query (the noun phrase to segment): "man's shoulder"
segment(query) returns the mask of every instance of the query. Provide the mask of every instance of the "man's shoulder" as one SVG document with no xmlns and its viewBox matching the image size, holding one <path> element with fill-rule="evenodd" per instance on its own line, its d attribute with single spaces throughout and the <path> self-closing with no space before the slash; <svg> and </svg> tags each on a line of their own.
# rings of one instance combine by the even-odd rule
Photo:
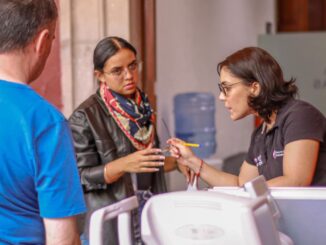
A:
<svg viewBox="0 0 326 245">
<path fill-rule="evenodd" d="M 29 104 L 27 109 L 26 107 L 26 116 L 36 120 L 37 122 L 38 120 L 45 121 L 54 122 L 61 121 L 65 120 L 65 119 L 62 113 L 52 104 L 34 91 L 33 91 L 26 95 L 25 101 L 30 101 L 28 102 Z"/>
<path fill-rule="evenodd" d="M 23 120 L 36 119 L 43 119 L 49 117 L 56 120 L 63 120 L 64 118 L 61 112 L 50 103 L 41 96 L 29 86 L 25 84 L 16 83 L 0 80 L 0 87 L 1 91 L 0 98 L 0 103 L 1 107 L 5 109 L 4 114 L 8 113 L 8 117 L 19 117 Z"/>
</svg>

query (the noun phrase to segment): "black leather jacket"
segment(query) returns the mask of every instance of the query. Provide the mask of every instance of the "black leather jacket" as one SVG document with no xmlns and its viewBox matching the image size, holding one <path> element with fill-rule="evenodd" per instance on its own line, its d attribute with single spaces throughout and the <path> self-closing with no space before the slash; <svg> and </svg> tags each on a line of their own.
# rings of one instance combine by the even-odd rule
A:
<svg viewBox="0 0 326 245">
<path fill-rule="evenodd" d="M 88 209 L 86 216 L 79 219 L 79 225 L 88 238 L 89 220 L 92 212 L 100 208 L 114 203 L 134 194 L 131 177 L 129 173 L 124 174 L 120 179 L 110 184 L 106 184 L 104 178 L 104 168 L 105 164 L 116 159 L 137 151 L 118 126 L 111 115 L 108 112 L 102 100 L 98 94 L 94 94 L 81 104 L 73 113 L 69 119 L 73 137 L 81 183 L 83 187 L 85 199 Z M 164 171 L 162 167 L 158 172 L 151 174 L 137 174 L 138 181 L 142 188 L 149 188 L 155 194 L 166 192 L 166 185 L 164 177 Z M 105 237 L 105 244 L 118 244 L 117 239 L 117 231 L 116 220 L 111 221 L 104 229 Z M 155 148 L 159 143 L 156 136 Z"/>
</svg>

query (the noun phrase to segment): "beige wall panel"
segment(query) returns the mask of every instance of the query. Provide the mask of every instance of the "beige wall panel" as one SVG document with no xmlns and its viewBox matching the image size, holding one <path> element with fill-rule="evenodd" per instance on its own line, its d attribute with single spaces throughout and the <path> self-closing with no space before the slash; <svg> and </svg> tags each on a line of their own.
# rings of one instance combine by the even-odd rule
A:
<svg viewBox="0 0 326 245">
<path fill-rule="evenodd" d="M 73 77 L 72 60 L 71 26 L 71 0 L 65 0 L 60 2 L 60 12 L 59 10 L 60 15 L 59 19 L 60 23 L 59 25 L 60 29 L 60 44 L 61 50 L 60 48 L 61 66 L 61 78 L 62 100 L 63 105 L 62 110 L 63 114 L 67 116 L 67 115 L 71 114 L 73 105 L 73 86 L 72 81 Z"/>
<path fill-rule="evenodd" d="M 106 0 L 107 13 L 110 13 L 107 15 L 106 28 L 106 34 L 110 36 L 119 36 L 128 40 L 130 40 L 130 14 L 129 7 L 130 5 L 129 0 Z"/>
<path fill-rule="evenodd" d="M 63 112 L 66 117 L 69 117 L 74 109 L 91 94 L 95 91 L 97 86 L 93 74 L 93 66 L 92 61 L 93 51 L 98 41 L 105 36 L 110 35 L 117 35 L 129 39 L 130 28 L 129 19 L 129 0 L 61 0 L 60 19 L 62 80 Z"/>
<path fill-rule="evenodd" d="M 72 10 L 72 34 L 73 38 L 72 42 L 73 46 L 73 50 L 72 54 L 74 81 L 73 79 L 74 89 L 74 107 L 75 107 L 88 97 L 96 88 L 93 75 L 92 57 L 94 48 L 99 39 L 103 37 L 103 25 L 104 27 L 103 18 L 104 13 L 103 6 L 103 2 L 99 0 L 74 0 Z"/>
</svg>

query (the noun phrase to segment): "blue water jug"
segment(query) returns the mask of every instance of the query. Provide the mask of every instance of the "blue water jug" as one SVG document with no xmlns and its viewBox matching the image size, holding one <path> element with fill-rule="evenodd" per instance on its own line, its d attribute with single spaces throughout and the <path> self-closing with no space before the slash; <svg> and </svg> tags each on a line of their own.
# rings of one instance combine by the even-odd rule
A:
<svg viewBox="0 0 326 245">
<path fill-rule="evenodd" d="M 196 155 L 202 158 L 207 158 L 215 153 L 217 146 L 216 142 L 215 113 L 215 96 L 211 93 L 201 93 L 194 92 L 190 93 L 185 93 L 177 94 L 174 98 L 174 107 L 175 129 L 175 136 L 183 140 L 192 143 L 197 143 L 201 146 L 198 148 L 192 148 L 192 149 Z"/>
</svg>

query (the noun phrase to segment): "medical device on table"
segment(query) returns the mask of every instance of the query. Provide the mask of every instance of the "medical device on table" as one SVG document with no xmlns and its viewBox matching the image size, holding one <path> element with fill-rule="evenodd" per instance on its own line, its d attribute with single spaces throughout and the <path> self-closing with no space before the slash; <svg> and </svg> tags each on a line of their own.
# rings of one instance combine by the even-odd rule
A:
<svg viewBox="0 0 326 245">
<path fill-rule="evenodd" d="M 280 237 L 275 225 L 273 217 L 269 206 L 267 197 L 263 196 L 252 199 L 252 198 L 236 196 L 218 192 L 200 191 L 181 191 L 153 196 L 145 205 L 142 215 L 142 239 L 146 244 L 155 245 L 191 244 L 212 245 L 220 244 L 235 245 L 241 244 L 246 245 L 277 245 L 281 244 Z"/>
<path fill-rule="evenodd" d="M 213 244 L 224 244 L 228 245 L 237 244 L 261 244 L 265 245 L 276 244 L 287 244 L 304 245 L 308 244 L 321 245 L 325 244 L 326 236 L 324 229 L 326 225 L 326 187 L 287 187 L 267 188 L 265 180 L 260 177 L 245 184 L 245 187 L 215 187 L 206 191 L 176 192 L 158 195 L 151 198 L 144 207 L 142 222 L 142 237 L 147 245 L 166 244 L 170 245 L 177 244 L 200 244 L 204 245 Z M 91 244 L 101 244 L 102 226 L 105 220 L 119 216 L 119 224 L 118 231 L 120 244 L 131 244 L 130 211 L 138 206 L 136 197 L 132 197 L 103 208 L 94 212 L 91 221 L 90 240 Z"/>
<path fill-rule="evenodd" d="M 260 179 L 260 177 L 252 181 L 246 183 L 244 187 L 215 187 L 209 190 L 213 192 L 225 193 L 236 196 L 249 197 L 254 198 L 260 195 L 268 195 L 269 204 L 272 211 L 276 226 L 281 233 L 281 239 L 289 241 L 288 235 L 295 245 L 305 245 L 309 244 L 320 245 L 324 245 L 326 240 L 326 234 L 325 230 L 326 224 L 326 188 L 313 186 L 309 187 L 269 187 L 267 191 L 263 186 L 267 187 L 266 183 Z M 251 185 L 256 182 L 256 186 L 252 190 Z"/>
</svg>

